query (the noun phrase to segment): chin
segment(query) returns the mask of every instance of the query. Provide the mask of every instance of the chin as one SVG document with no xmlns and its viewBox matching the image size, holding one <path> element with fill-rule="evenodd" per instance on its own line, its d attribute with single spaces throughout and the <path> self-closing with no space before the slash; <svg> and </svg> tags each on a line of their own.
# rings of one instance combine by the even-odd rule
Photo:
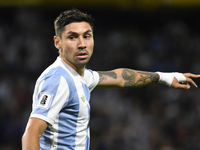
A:
<svg viewBox="0 0 200 150">
<path fill-rule="evenodd" d="M 88 59 L 86 60 L 81 60 L 77 65 L 81 66 L 85 66 L 89 61 Z"/>
</svg>

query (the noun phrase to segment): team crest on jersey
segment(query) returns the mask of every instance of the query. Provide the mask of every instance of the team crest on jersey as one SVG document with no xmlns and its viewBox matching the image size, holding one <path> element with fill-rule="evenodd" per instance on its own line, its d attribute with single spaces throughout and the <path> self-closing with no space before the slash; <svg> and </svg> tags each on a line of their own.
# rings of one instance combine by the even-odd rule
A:
<svg viewBox="0 0 200 150">
<path fill-rule="evenodd" d="M 40 96 L 40 98 L 38 103 L 38 107 L 45 109 L 49 109 L 48 108 L 52 99 L 53 95 L 49 93 L 41 93 Z"/>
<path fill-rule="evenodd" d="M 84 103 L 85 101 L 85 96 L 84 98 L 83 94 L 81 98 Z"/>
</svg>

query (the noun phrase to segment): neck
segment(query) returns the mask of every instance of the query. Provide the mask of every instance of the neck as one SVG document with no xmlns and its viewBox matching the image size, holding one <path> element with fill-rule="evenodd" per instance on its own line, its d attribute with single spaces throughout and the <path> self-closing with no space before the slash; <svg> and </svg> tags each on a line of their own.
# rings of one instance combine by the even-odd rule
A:
<svg viewBox="0 0 200 150">
<path fill-rule="evenodd" d="M 72 63 L 66 59 L 64 57 L 60 56 L 61 59 L 71 67 L 81 76 L 84 76 L 85 65 L 82 66 L 76 65 Z"/>
<path fill-rule="evenodd" d="M 76 66 L 78 67 L 75 66 L 73 67 L 72 67 L 79 75 L 83 77 L 84 75 L 85 66 L 81 67 L 83 66 Z"/>
</svg>

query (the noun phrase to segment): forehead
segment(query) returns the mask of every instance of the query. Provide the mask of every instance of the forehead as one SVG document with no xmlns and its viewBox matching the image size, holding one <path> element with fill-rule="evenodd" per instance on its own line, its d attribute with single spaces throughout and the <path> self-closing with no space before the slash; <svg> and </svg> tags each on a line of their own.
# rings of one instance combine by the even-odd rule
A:
<svg viewBox="0 0 200 150">
<path fill-rule="evenodd" d="M 89 30 L 93 31 L 92 30 L 92 29 L 89 23 L 85 22 L 75 22 L 71 23 L 65 26 L 65 28 L 64 33 L 73 32 L 79 33 L 83 33 Z"/>
</svg>

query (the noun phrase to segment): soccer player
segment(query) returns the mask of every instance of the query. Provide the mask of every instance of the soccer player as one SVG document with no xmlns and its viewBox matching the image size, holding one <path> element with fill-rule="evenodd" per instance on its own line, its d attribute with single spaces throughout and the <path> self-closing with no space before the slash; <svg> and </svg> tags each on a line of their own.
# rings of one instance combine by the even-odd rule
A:
<svg viewBox="0 0 200 150">
<path fill-rule="evenodd" d="M 122 68 L 109 71 L 103 71 L 99 72 L 86 69 L 85 66 L 92 55 L 94 43 L 93 34 L 93 20 L 91 16 L 76 9 L 72 9 L 62 13 L 55 19 L 55 33 L 54 40 L 55 46 L 59 51 L 59 56 L 53 64 L 51 65 L 41 74 L 36 83 L 33 95 L 32 111 L 22 138 L 22 144 L 23 150 L 85 150 L 89 150 L 90 139 L 89 128 L 88 126 L 90 117 L 90 107 L 89 103 L 90 97 L 90 93 L 93 89 L 108 88 L 134 88 L 144 86 L 153 83 L 163 83 L 174 88 L 189 89 L 190 87 L 189 83 L 196 87 L 198 87 L 192 79 L 200 77 L 199 75 L 188 73 L 183 74 L 179 73 L 145 72 Z"/>
</svg>

